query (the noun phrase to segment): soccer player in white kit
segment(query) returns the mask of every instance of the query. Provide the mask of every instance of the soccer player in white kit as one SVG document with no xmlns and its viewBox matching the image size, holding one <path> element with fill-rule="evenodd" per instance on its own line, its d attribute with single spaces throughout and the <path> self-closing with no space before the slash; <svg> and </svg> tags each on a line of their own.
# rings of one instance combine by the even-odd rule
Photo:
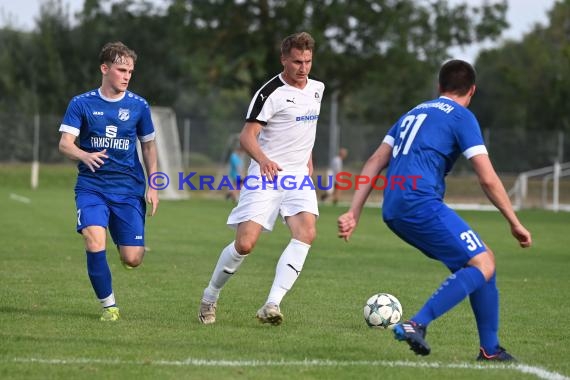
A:
<svg viewBox="0 0 570 380">
<path fill-rule="evenodd" d="M 301 32 L 286 37 L 281 43 L 281 60 L 283 71 L 264 84 L 255 94 L 248 109 L 246 121 L 240 136 L 240 144 L 252 159 L 248 174 L 243 183 L 238 204 L 229 215 L 227 224 L 236 230 L 236 238 L 222 250 L 208 286 L 204 290 L 199 312 L 199 320 L 204 324 L 215 323 L 217 302 L 222 288 L 238 269 L 247 255 L 251 253 L 262 231 L 271 231 L 279 213 L 291 232 L 291 239 L 277 263 L 274 281 L 265 304 L 256 312 L 259 322 L 280 325 L 284 317 L 280 310 L 280 304 L 286 293 L 291 289 L 302 269 L 312 242 L 316 236 L 316 221 L 318 214 L 318 206 L 315 189 L 310 178 L 313 169 L 312 156 L 317 124 L 325 84 L 308 77 L 312 64 L 314 40 L 307 32 Z"/>
</svg>

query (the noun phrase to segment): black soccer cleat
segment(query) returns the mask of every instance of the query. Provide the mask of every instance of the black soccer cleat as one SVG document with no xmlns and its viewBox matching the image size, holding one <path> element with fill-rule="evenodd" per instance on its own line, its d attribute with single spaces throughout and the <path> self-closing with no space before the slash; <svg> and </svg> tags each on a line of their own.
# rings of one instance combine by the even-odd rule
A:
<svg viewBox="0 0 570 380">
<path fill-rule="evenodd" d="M 429 355 L 431 350 L 428 344 L 425 340 L 426 331 L 426 327 L 422 325 L 412 321 L 406 321 L 406 322 L 395 325 L 393 329 L 395 339 L 401 341 L 405 340 L 413 351 L 418 355 L 424 356 Z"/>
<path fill-rule="evenodd" d="M 479 354 L 476 360 L 479 361 L 496 361 L 509 362 L 513 362 L 518 361 L 514 357 L 507 352 L 503 347 L 499 346 L 497 348 L 497 352 L 491 355 L 486 352 L 482 346 L 480 350 Z"/>
</svg>

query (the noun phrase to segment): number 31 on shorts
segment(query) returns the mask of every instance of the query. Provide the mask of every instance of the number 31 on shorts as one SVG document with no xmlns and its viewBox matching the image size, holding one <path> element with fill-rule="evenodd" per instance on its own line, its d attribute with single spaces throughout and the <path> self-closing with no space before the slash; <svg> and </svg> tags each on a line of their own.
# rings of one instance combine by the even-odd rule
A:
<svg viewBox="0 0 570 380">
<path fill-rule="evenodd" d="M 467 244 L 467 248 L 471 251 L 473 251 L 479 248 L 483 247 L 483 245 L 475 233 L 471 230 L 467 230 L 467 231 L 461 233 L 460 236 L 461 240 L 462 240 Z"/>
</svg>

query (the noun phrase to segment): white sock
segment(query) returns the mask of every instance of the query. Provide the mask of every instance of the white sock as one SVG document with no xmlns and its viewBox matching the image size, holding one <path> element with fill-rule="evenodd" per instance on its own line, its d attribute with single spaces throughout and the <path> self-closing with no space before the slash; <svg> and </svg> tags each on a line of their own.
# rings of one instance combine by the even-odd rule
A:
<svg viewBox="0 0 570 380">
<path fill-rule="evenodd" d="M 210 302 L 216 302 L 219 297 L 220 292 L 222 288 L 229 279 L 238 269 L 245 257 L 239 254 L 235 248 L 235 241 L 232 241 L 229 245 L 224 248 L 221 253 L 219 259 L 213 272 L 211 279 L 207 288 L 205 288 L 203 295 L 203 300 Z"/>
<path fill-rule="evenodd" d="M 111 293 L 109 296 L 103 299 L 99 299 L 100 302 L 103 308 L 113 306 L 116 304 L 115 300 L 114 293 Z"/>
<path fill-rule="evenodd" d="M 291 241 L 283 252 L 277 264 L 275 278 L 266 303 L 273 303 L 279 306 L 286 293 L 291 289 L 302 269 L 309 250 L 311 246 L 296 239 L 291 239 Z"/>
</svg>

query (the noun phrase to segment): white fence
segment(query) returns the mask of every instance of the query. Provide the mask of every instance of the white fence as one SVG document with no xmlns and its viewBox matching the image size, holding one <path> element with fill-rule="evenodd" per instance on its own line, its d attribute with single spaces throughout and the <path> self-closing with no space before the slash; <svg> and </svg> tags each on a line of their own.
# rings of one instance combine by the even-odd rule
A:
<svg viewBox="0 0 570 380">
<path fill-rule="evenodd" d="M 515 208 L 520 209 L 528 207 L 527 199 L 528 193 L 528 183 L 529 179 L 534 177 L 538 178 L 542 178 L 541 189 L 541 208 L 550 209 L 556 212 L 561 210 L 566 211 L 570 211 L 570 204 L 560 204 L 560 178 L 570 176 L 570 162 L 562 163 L 556 162 L 551 166 L 520 173 L 515 182 L 514 186 L 509 192 L 509 197 L 514 198 L 513 203 Z M 552 180 L 552 193 L 551 202 L 549 202 L 549 184 Z"/>
</svg>

